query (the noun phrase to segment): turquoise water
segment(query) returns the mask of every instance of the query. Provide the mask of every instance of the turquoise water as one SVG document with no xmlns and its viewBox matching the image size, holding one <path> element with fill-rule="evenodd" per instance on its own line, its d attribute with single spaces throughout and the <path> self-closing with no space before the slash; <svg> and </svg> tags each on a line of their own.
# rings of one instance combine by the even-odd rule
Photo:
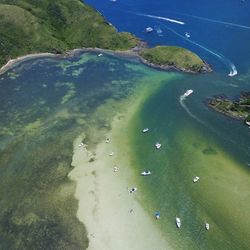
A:
<svg viewBox="0 0 250 250">
<path fill-rule="evenodd" d="M 144 194 L 140 197 L 141 202 L 147 207 L 149 213 L 153 214 L 153 211 L 161 211 L 162 219 L 160 226 L 168 239 L 172 239 L 173 249 L 248 249 L 249 240 L 244 236 L 250 225 L 247 219 L 250 205 L 246 200 L 249 195 L 249 130 L 240 122 L 228 119 L 209 110 L 203 102 L 204 95 L 195 93 L 183 102 L 188 112 L 180 104 L 181 89 L 190 88 L 180 79 L 167 85 L 159 92 L 148 100 L 136 117 L 132 126 L 134 133 L 131 139 L 131 145 L 135 150 L 134 164 L 140 166 L 138 174 L 146 168 L 153 172 L 149 179 L 138 179 Z M 178 231 L 175 225 L 175 217 L 181 217 L 183 224 L 182 229 Z M 151 131 L 146 134 L 140 134 L 140 128 L 149 127 Z M 153 145 L 158 141 L 162 144 L 162 148 L 157 151 Z M 195 184 L 191 181 L 194 176 L 200 176 L 200 181 Z M 206 232 L 203 225 L 207 221 L 210 225 L 210 231 Z M 203 85 L 203 89 L 207 88 L 206 95 L 210 93 L 211 85 Z M 203 76 L 199 76 L 203 84 L 207 84 Z M 197 86 L 191 88 L 196 90 Z"/>
<path fill-rule="evenodd" d="M 77 220 L 76 215 L 78 204 L 74 198 L 75 184 L 69 181 L 67 175 L 72 169 L 71 164 L 73 152 L 73 142 L 80 135 L 84 135 L 84 141 L 88 146 L 88 150 L 94 150 L 96 144 L 105 139 L 105 134 L 110 128 L 110 124 L 115 114 L 122 111 L 121 102 L 131 95 L 142 84 L 141 80 L 148 77 L 154 72 L 132 61 L 130 62 L 107 55 L 99 58 L 95 53 L 78 54 L 72 58 L 61 59 L 42 58 L 21 63 L 1 76 L 0 85 L 0 129 L 0 207 L 0 249 L 86 249 L 88 242 L 84 225 Z M 99 108 L 103 106 L 107 108 Z"/>
<path fill-rule="evenodd" d="M 110 123 L 116 113 L 124 111 L 123 101 L 150 81 L 152 86 L 161 79 L 166 79 L 156 93 L 145 100 L 137 111 L 127 131 L 130 141 L 132 164 L 138 176 L 136 185 L 143 191 L 137 197 L 150 216 L 156 211 L 161 211 L 161 219 L 157 223 L 163 234 L 175 249 L 248 249 L 250 223 L 248 212 L 250 208 L 249 196 L 250 131 L 242 122 L 230 119 L 209 109 L 206 105 L 207 98 L 214 95 L 223 94 L 233 97 L 244 91 L 249 90 L 250 77 L 249 68 L 249 31 L 222 24 L 202 21 L 203 26 L 193 17 L 187 17 L 182 14 L 190 14 L 247 26 L 250 17 L 246 12 L 249 4 L 220 1 L 220 3 L 207 2 L 201 6 L 195 1 L 170 3 L 166 1 L 159 1 L 154 5 L 149 1 L 129 1 L 125 3 L 118 0 L 115 4 L 108 1 L 88 1 L 98 7 L 119 30 L 130 31 L 147 40 L 150 45 L 159 44 L 176 44 L 192 49 L 215 66 L 215 73 L 202 75 L 191 75 L 176 73 L 161 72 L 147 68 L 134 60 L 129 60 L 106 55 L 100 58 L 94 53 L 79 54 L 71 58 L 50 58 L 36 59 L 21 63 L 0 77 L 0 208 L 0 249 L 85 249 L 88 245 L 85 228 L 76 218 L 77 202 L 74 198 L 74 185 L 66 176 L 71 170 L 73 142 L 80 134 L 84 134 L 84 141 L 92 151 L 98 142 L 105 139 L 105 134 L 110 128 Z M 136 15 L 142 13 L 184 20 L 188 25 L 182 26 Z M 161 27 L 163 36 L 156 33 L 146 34 L 142 32 L 145 26 Z M 194 93 L 181 103 L 180 96 L 188 89 L 193 89 Z M 190 32 L 192 40 L 203 47 L 184 39 L 173 32 L 183 35 L 186 31 Z M 232 78 L 226 76 L 232 68 L 230 62 L 235 65 L 239 74 Z M 153 175 L 148 178 L 140 178 L 140 172 L 145 169 L 150 169 Z M 175 216 L 182 218 L 182 230 L 177 230 L 175 223 Z M 153 145 L 159 140 L 163 147 L 157 151 Z M 194 185 L 192 178 L 196 175 L 200 176 L 200 181 Z M 150 127 L 150 132 L 144 135 L 140 132 L 145 127 Z M 205 221 L 211 225 L 208 233 L 204 228 Z M 219 16 L 223 5 L 224 20 Z M 213 52 L 223 55 L 222 60 Z"/>
</svg>

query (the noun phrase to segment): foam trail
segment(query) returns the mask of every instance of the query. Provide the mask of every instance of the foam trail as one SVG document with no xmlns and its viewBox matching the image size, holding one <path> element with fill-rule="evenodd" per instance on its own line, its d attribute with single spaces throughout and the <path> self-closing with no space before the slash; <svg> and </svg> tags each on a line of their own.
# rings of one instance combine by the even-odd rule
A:
<svg viewBox="0 0 250 250">
<path fill-rule="evenodd" d="M 184 102 L 186 98 L 184 95 L 181 95 L 179 99 L 179 101 L 181 105 L 190 116 L 191 117 L 193 118 L 200 123 L 204 125 L 206 124 L 202 121 L 196 116 L 191 112 L 185 104 Z"/>
<path fill-rule="evenodd" d="M 236 68 L 235 65 L 231 64 L 231 67 L 232 69 L 228 75 L 228 76 L 232 76 L 230 77 L 237 75 L 238 73 Z"/>
<path fill-rule="evenodd" d="M 228 22 L 217 20 L 212 19 L 198 16 L 192 15 L 176 12 L 178 14 L 189 17 L 205 21 L 221 24 L 230 26 L 244 29 L 250 29 L 250 26 L 243 25 L 239 24 L 235 24 L 235 23 Z"/>
<path fill-rule="evenodd" d="M 222 55 L 213 51 L 198 43 L 190 39 L 189 39 L 170 28 L 163 24 L 161 24 L 165 27 L 170 31 L 176 35 L 182 38 L 190 43 L 191 43 L 201 48 L 211 54 L 218 58 L 221 62 L 229 68 L 230 72 L 228 75 L 230 76 L 234 76 L 237 75 L 237 70 L 234 64 L 228 59 Z"/>
<path fill-rule="evenodd" d="M 148 17 L 150 18 L 163 20 L 174 23 L 182 25 L 186 24 L 185 23 L 181 21 L 165 17 L 157 16 L 147 14 L 143 14 L 137 13 L 135 14 L 138 15 Z"/>
</svg>

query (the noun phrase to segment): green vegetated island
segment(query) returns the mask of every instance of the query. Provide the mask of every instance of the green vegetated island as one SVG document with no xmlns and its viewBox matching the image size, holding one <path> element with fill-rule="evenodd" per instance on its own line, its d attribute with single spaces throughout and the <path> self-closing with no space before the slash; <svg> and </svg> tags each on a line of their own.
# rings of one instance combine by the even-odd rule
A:
<svg viewBox="0 0 250 250">
<path fill-rule="evenodd" d="M 145 47 L 140 39 L 127 32 L 117 32 L 114 26 L 107 22 L 102 15 L 80 0 L 74 0 L 70 1 L 64 0 L 56 0 L 52 1 L 48 0 L 39 1 L 31 0 L 0 0 L 0 67 L 4 65 L 11 59 L 30 54 L 48 52 L 56 54 L 60 54 L 78 48 L 97 48 L 106 49 L 114 51 L 125 51 L 129 52 L 133 55 L 139 56 L 142 62 L 154 67 L 165 69 L 174 69 L 193 73 L 210 72 L 211 68 L 195 54 L 185 49 L 172 46 L 160 46 L 150 49 Z"/>
<path fill-rule="evenodd" d="M 233 118 L 244 120 L 245 123 L 250 126 L 250 92 L 242 92 L 239 98 L 235 100 L 231 100 L 223 96 L 221 96 L 215 97 L 210 100 L 209 101 L 209 106 L 215 110 Z"/>
</svg>

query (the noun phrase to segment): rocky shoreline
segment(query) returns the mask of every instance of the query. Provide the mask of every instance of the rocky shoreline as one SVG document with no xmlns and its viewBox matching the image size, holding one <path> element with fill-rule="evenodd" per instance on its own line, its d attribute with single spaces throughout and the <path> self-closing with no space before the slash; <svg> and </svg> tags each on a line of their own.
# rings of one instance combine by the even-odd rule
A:
<svg viewBox="0 0 250 250">
<path fill-rule="evenodd" d="M 242 92 L 239 98 L 235 100 L 231 100 L 225 96 L 224 95 L 218 96 L 216 96 L 208 100 L 208 106 L 212 109 L 228 117 L 242 121 L 247 125 L 250 126 L 250 92 Z"/>
</svg>

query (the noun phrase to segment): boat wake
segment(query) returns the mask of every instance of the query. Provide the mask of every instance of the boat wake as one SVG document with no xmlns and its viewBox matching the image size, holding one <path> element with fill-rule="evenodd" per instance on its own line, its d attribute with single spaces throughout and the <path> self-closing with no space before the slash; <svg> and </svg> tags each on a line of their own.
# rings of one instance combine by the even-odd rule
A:
<svg viewBox="0 0 250 250">
<path fill-rule="evenodd" d="M 236 67 L 229 59 L 222 55 L 217 52 L 215 52 L 208 48 L 180 34 L 173 29 L 166 26 L 167 25 L 162 24 L 164 27 L 176 35 L 187 41 L 192 44 L 202 49 L 216 57 L 227 67 L 228 67 L 230 72 L 229 73 L 228 75 L 232 77 L 233 76 L 237 75 L 237 71 Z"/>
<path fill-rule="evenodd" d="M 180 96 L 179 100 L 180 104 L 188 114 L 188 115 L 194 119 L 198 122 L 204 125 L 205 125 L 205 123 L 192 113 L 189 109 L 184 102 L 186 100 L 187 96 L 185 96 L 184 94 Z"/>
<path fill-rule="evenodd" d="M 234 64 L 231 63 L 231 70 L 229 74 L 227 75 L 231 77 L 237 75 L 238 73 L 236 68 Z"/>
<path fill-rule="evenodd" d="M 157 16 L 146 14 L 139 13 L 135 13 L 136 15 L 143 16 L 151 18 L 156 19 L 164 20 L 169 22 L 178 24 L 182 25 L 186 24 L 184 22 L 177 20 L 165 17 Z"/>
<path fill-rule="evenodd" d="M 183 13 L 175 12 L 175 13 L 180 15 L 189 17 L 205 21 L 215 23 L 221 24 L 229 26 L 234 27 L 245 29 L 250 29 L 250 27 L 245 25 L 237 24 L 229 22 L 222 21 L 208 18 L 198 16 L 194 15 L 185 14 Z"/>
</svg>

